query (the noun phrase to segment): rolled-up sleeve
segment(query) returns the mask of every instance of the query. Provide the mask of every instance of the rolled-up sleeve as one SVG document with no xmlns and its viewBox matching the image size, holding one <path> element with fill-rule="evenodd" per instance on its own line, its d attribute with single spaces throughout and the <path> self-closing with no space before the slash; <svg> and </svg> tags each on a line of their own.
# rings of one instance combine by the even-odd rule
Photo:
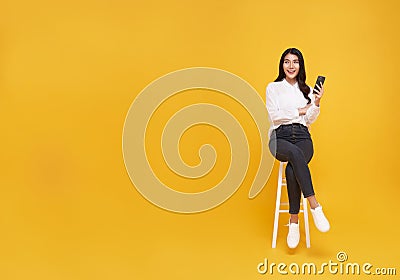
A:
<svg viewBox="0 0 400 280">
<path fill-rule="evenodd" d="M 275 93 L 271 85 L 272 84 L 269 84 L 266 89 L 266 105 L 269 116 L 274 125 L 279 125 L 283 123 L 288 122 L 298 117 L 299 117 L 299 113 L 298 109 L 295 108 L 291 109 L 282 109 L 278 107 L 277 101 L 275 97 Z"/>
<path fill-rule="evenodd" d="M 308 109 L 304 117 L 306 124 L 309 125 L 311 124 L 316 120 L 320 113 L 320 107 L 315 105 L 314 100 L 315 102 L 315 97 L 313 93 L 311 86 L 310 88 L 311 90 L 309 95 L 308 96 L 310 97 L 312 104 Z"/>
<path fill-rule="evenodd" d="M 317 106 L 313 103 L 307 111 L 304 118 L 307 125 L 312 124 L 317 118 L 320 112 L 320 107 Z"/>
</svg>

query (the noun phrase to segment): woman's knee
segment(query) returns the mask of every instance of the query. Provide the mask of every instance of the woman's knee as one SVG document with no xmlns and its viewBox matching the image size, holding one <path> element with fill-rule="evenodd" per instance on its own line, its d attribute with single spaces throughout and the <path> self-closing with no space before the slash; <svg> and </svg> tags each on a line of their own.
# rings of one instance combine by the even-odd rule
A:
<svg viewBox="0 0 400 280">
<path fill-rule="evenodd" d="M 305 159 L 307 163 L 312 159 L 314 152 L 313 144 L 311 139 L 308 139 L 304 141 L 299 143 L 299 147 L 302 151 L 304 155 Z"/>
<path fill-rule="evenodd" d="M 299 148 L 295 147 L 295 148 L 288 150 L 288 154 L 289 162 L 291 162 L 293 163 L 300 160 L 300 161 L 304 161 L 304 155 L 302 151 Z"/>
</svg>

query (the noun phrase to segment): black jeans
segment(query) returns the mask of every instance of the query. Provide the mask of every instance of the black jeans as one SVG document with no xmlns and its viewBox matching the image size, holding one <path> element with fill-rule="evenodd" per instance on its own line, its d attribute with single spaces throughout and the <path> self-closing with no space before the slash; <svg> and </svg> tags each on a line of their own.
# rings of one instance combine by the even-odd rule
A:
<svg viewBox="0 0 400 280">
<path fill-rule="evenodd" d="M 308 197 L 314 195 L 314 191 L 312 183 L 310 171 L 308 165 L 313 155 L 313 145 L 311 137 L 307 127 L 301 124 L 294 123 L 296 124 L 282 125 L 280 126 L 271 133 L 269 144 L 269 149 L 276 159 L 283 162 L 287 161 L 288 163 L 285 170 L 288 193 L 289 203 L 290 208 L 289 211 L 290 214 L 298 214 L 300 209 L 301 192 L 303 192 L 304 197 Z"/>
</svg>

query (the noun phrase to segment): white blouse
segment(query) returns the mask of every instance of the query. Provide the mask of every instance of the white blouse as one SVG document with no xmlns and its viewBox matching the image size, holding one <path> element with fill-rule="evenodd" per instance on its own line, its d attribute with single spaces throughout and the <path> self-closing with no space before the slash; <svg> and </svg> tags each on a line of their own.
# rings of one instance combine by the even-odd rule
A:
<svg viewBox="0 0 400 280">
<path fill-rule="evenodd" d="M 320 107 L 314 104 L 315 99 L 312 88 L 310 86 L 310 93 L 307 95 L 310 97 L 312 106 L 309 107 L 305 115 L 299 115 L 298 109 L 306 106 L 308 101 L 304 97 L 298 86 L 298 83 L 292 85 L 284 79 L 282 81 L 269 83 L 266 89 L 266 105 L 270 120 L 272 122 L 269 131 L 269 136 L 272 130 L 278 128 L 280 125 L 285 124 L 299 123 L 308 126 L 316 120 L 320 112 Z"/>
</svg>

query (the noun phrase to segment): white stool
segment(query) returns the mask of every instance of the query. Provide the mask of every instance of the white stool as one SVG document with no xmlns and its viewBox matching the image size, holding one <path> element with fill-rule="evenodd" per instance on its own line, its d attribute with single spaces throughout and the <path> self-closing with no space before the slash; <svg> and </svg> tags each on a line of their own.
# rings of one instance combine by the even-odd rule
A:
<svg viewBox="0 0 400 280">
<path fill-rule="evenodd" d="M 273 233 L 272 244 L 272 248 L 276 248 L 277 235 L 278 231 L 279 213 L 287 213 L 290 211 L 287 209 L 281 209 L 281 205 L 289 205 L 289 202 L 281 202 L 281 192 L 282 186 L 286 186 L 286 177 L 282 174 L 284 174 L 283 170 L 287 163 L 285 162 L 280 162 L 278 178 L 278 183 L 276 201 L 275 213 Z M 307 199 L 302 195 L 302 202 L 303 206 L 300 212 L 303 213 L 304 219 L 304 225 L 306 237 L 306 244 L 307 248 L 310 248 L 310 242 L 309 223 L 308 216 Z"/>
</svg>

